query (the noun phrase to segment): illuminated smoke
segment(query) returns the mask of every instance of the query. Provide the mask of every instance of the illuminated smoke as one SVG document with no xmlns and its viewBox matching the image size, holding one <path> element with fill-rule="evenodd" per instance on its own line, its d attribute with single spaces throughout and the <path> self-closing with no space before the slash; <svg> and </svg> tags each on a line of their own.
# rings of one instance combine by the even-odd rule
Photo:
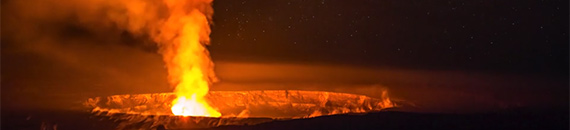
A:
<svg viewBox="0 0 570 130">
<path fill-rule="evenodd" d="M 205 46 L 209 44 L 210 24 L 213 11 L 211 4 L 213 0 L 64 0 L 33 0 L 17 1 L 2 1 L 3 8 L 13 13 L 1 22 L 20 26 L 3 29 L 4 33 L 9 32 L 14 41 L 29 41 L 30 38 L 43 37 L 54 39 L 58 34 L 42 27 L 47 23 L 71 23 L 79 26 L 94 33 L 104 33 L 112 28 L 127 31 L 139 38 L 148 38 L 157 44 L 159 48 L 158 52 L 162 54 L 168 73 L 168 80 L 179 98 L 174 101 L 175 107 L 179 104 L 193 104 L 193 106 L 183 106 L 187 107 L 199 107 L 197 108 L 182 108 L 182 111 L 194 111 L 189 113 L 185 112 L 181 115 L 210 116 L 221 116 L 214 109 L 210 107 L 203 98 L 208 92 L 208 87 L 217 80 L 213 70 L 213 63 Z M 32 42 L 28 45 L 32 48 L 38 48 L 38 44 Z"/>
</svg>

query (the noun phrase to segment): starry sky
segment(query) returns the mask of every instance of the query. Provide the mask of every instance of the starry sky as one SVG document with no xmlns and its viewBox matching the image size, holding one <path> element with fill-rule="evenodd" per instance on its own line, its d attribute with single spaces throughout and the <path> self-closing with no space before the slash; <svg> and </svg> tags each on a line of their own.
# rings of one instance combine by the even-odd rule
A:
<svg viewBox="0 0 570 130">
<path fill-rule="evenodd" d="M 208 46 L 214 62 L 227 61 L 275 62 L 280 63 L 309 63 L 426 70 L 463 70 L 524 73 L 541 73 L 567 76 L 569 63 L 568 0 L 534 0 L 530 1 L 510 0 L 493 1 L 489 0 L 357 0 L 348 1 L 343 0 L 213 0 L 214 13 L 212 22 L 211 45 Z M 90 16 L 80 12 L 105 12 L 100 10 L 88 10 L 93 7 L 104 7 L 103 5 L 87 4 L 72 5 L 73 1 L 65 3 L 49 0 L 38 0 L 32 4 L 15 5 L 16 1 L 2 1 L 4 10 L 2 48 L 3 52 L 17 52 L 22 48 L 35 53 L 50 50 L 41 56 L 53 57 L 54 53 L 65 53 L 64 57 L 75 56 L 82 60 L 81 55 L 69 55 L 64 48 L 72 45 L 104 48 L 108 46 L 123 45 L 157 55 L 158 47 L 147 37 L 127 31 L 98 15 Z M 125 51 L 114 55 L 131 55 L 135 53 Z M 42 13 L 49 10 L 53 13 Z M 46 44 L 40 47 L 38 43 Z"/>
<path fill-rule="evenodd" d="M 214 0 L 214 24 L 212 28 L 212 44 L 210 49 L 214 60 L 242 60 L 288 62 L 308 62 L 409 68 L 426 69 L 460 69 L 483 71 L 542 72 L 568 75 L 568 0 L 537 0 L 531 1 L 509 0 L 496 1 L 486 0 L 440 0 L 430 1 L 408 0 L 357 0 L 351 1 L 335 0 Z"/>
</svg>

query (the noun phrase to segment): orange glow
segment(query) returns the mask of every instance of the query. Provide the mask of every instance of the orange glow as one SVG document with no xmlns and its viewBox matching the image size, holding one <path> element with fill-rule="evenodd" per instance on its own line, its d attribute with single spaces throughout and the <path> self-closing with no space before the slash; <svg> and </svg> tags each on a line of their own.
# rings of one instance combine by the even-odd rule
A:
<svg viewBox="0 0 570 130">
<path fill-rule="evenodd" d="M 174 92 L 177 97 L 172 103 L 171 111 L 174 115 L 191 116 L 197 116 L 218 117 L 222 116 L 219 112 L 210 106 L 204 97 L 208 94 L 209 87 L 215 79 L 213 71 L 213 63 L 210 58 L 208 50 L 204 47 L 209 43 L 210 26 L 209 28 L 209 20 L 211 13 L 211 0 L 165 0 L 166 4 L 170 10 L 169 16 L 162 24 L 158 41 L 161 41 L 161 50 L 169 75 L 169 81 L 175 88 Z"/>
</svg>

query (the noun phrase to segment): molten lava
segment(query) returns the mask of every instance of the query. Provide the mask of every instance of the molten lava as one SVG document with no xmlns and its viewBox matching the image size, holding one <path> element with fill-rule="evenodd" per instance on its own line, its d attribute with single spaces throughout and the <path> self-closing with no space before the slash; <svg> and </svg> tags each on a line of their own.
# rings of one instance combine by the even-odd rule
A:
<svg viewBox="0 0 570 130">
<path fill-rule="evenodd" d="M 168 70 L 170 84 L 176 87 L 174 91 L 177 97 L 172 103 L 171 111 L 174 115 L 191 116 L 197 116 L 220 117 L 220 113 L 209 105 L 204 98 L 208 94 L 209 86 L 215 78 L 213 71 L 213 63 L 210 58 L 209 53 L 205 46 L 209 44 L 209 33 L 210 35 L 209 19 L 212 11 L 211 6 L 212 0 L 167 0 L 165 1 L 170 13 L 168 18 L 164 22 L 161 27 L 159 37 L 155 40 L 159 41 L 164 61 Z"/>
</svg>

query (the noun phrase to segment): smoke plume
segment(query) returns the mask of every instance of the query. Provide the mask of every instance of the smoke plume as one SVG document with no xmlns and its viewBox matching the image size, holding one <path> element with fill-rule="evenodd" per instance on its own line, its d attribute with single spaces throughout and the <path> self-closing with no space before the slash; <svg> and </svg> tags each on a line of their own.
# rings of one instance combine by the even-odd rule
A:
<svg viewBox="0 0 570 130">
<path fill-rule="evenodd" d="M 185 22 L 192 19 L 185 16 L 193 14 L 201 15 L 206 21 L 199 24 L 199 39 L 201 46 L 208 45 L 210 41 L 209 37 L 210 31 L 209 26 L 213 12 L 211 5 L 212 0 L 63 0 L 3 0 L 2 5 L 2 25 L 9 25 L 2 28 L 3 36 L 2 42 L 4 48 L 18 48 L 11 50 L 27 51 L 51 56 L 71 63 L 80 58 L 76 56 L 63 54 L 61 49 L 74 45 L 67 45 L 72 41 L 91 41 L 82 44 L 96 43 L 101 45 L 84 45 L 88 46 L 105 46 L 110 43 L 124 42 L 126 32 L 128 39 L 129 45 L 140 47 L 158 46 L 158 52 L 162 55 L 168 69 L 169 77 L 177 77 L 178 68 L 170 67 L 176 51 L 172 49 L 180 46 L 180 38 L 183 34 L 184 28 L 188 28 Z M 202 62 L 203 70 L 211 82 L 216 80 L 212 69 L 213 64 L 209 58 L 208 51 L 203 49 L 206 61 Z M 177 84 L 179 79 L 169 78 L 170 84 Z"/>
</svg>

